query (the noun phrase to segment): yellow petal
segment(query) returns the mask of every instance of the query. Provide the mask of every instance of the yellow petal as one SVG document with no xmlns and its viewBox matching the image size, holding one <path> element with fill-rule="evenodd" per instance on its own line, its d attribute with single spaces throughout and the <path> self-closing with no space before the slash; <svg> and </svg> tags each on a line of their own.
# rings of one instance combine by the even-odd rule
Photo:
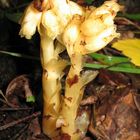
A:
<svg viewBox="0 0 140 140">
<path fill-rule="evenodd" d="M 112 46 L 114 48 L 120 51 L 122 51 L 122 53 L 130 58 L 131 58 L 131 62 L 138 66 L 140 66 L 140 39 L 127 39 L 125 40 L 119 40 L 119 41 L 114 43 Z"/>
<path fill-rule="evenodd" d="M 99 19 L 93 20 L 94 19 L 89 19 L 85 20 L 83 24 L 82 24 L 80 28 L 83 34 L 87 36 L 96 35 L 98 34 L 96 33 L 102 32 L 100 31 L 104 30 L 105 26 L 100 18 Z"/>
<path fill-rule="evenodd" d="M 90 15 L 89 16 L 85 18 L 84 22 L 81 23 L 80 29 L 81 33 L 79 38 L 78 39 L 75 44 L 75 49 L 76 51 L 81 53 L 84 54 L 90 53 L 98 51 L 104 47 L 116 37 L 120 36 L 118 35 L 120 34 L 116 33 L 116 27 L 114 23 L 114 18 L 116 14 L 116 13 L 119 9 L 119 5 L 116 3 L 111 1 L 107 1 L 109 2 L 106 2 L 101 6 L 92 11 Z"/>
<path fill-rule="evenodd" d="M 20 19 L 21 28 L 19 34 L 21 37 L 24 37 L 28 39 L 32 39 L 31 38 L 34 33 L 35 35 L 36 29 L 40 21 L 41 17 L 41 12 L 40 12 L 34 8 L 33 4 L 31 3 L 27 8 L 21 20 Z"/>
<path fill-rule="evenodd" d="M 80 20 L 81 17 L 78 15 L 74 16 L 73 18 L 67 26 L 64 31 L 62 39 L 63 39 L 64 44 L 71 46 L 73 45 L 78 38 L 79 37 L 80 29 L 79 31 L 79 26 L 81 22 L 81 18 Z"/>
<path fill-rule="evenodd" d="M 44 11 L 42 15 L 42 24 L 45 28 L 47 32 L 47 35 L 51 38 L 53 39 L 56 38 L 57 35 L 60 34 L 60 25 L 59 25 L 57 17 L 52 10 L 47 10 L 49 11 Z"/>
<path fill-rule="evenodd" d="M 102 15 L 109 14 L 111 14 L 112 17 L 115 17 L 117 12 L 121 9 L 120 8 L 119 4 L 114 1 L 105 1 L 107 2 L 103 2 L 105 3 L 99 7 L 100 8 L 95 9 L 95 11 L 91 13 L 90 18 L 96 18 L 98 15 L 98 17 Z"/>
<path fill-rule="evenodd" d="M 65 27 L 71 18 L 72 16 L 69 3 L 68 4 L 66 0 L 53 0 L 51 1 L 53 6 L 52 9 L 55 14 L 58 18 L 59 20 L 59 24 L 60 24 L 62 29 Z"/>
<path fill-rule="evenodd" d="M 70 10 L 71 14 L 73 15 L 77 14 L 78 15 L 83 15 L 85 12 L 84 8 L 79 5 L 76 3 L 72 1 L 69 2 Z"/>
</svg>

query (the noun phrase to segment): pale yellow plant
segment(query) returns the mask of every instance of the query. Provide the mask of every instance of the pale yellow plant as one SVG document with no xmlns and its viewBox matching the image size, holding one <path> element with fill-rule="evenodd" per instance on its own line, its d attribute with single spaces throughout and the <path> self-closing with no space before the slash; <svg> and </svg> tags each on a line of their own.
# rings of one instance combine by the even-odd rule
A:
<svg viewBox="0 0 140 140">
<path fill-rule="evenodd" d="M 60 81 L 63 75 L 63 69 L 67 66 L 67 62 L 59 57 L 59 53 L 60 53 L 65 50 L 65 49 L 62 44 L 58 43 L 54 43 L 56 37 L 62 33 L 65 27 L 71 19 L 74 13 L 75 14 L 81 14 L 83 13 L 83 9 L 75 3 L 66 1 L 64 0 L 53 0 L 55 1 L 44 0 L 44 1 L 36 3 L 36 1 L 33 1 L 27 8 L 20 22 L 21 26 L 21 29 L 19 33 L 21 37 L 26 37 L 27 39 L 31 39 L 32 35 L 35 33 L 37 28 L 39 32 L 41 41 L 41 61 L 43 70 L 42 79 L 43 97 L 44 101 L 43 118 L 43 132 L 52 138 L 58 134 L 58 129 L 56 125 L 56 122 L 59 116 L 59 112 L 61 105 L 61 83 Z"/>
<path fill-rule="evenodd" d="M 21 28 L 19 34 L 21 37 L 25 37 L 27 39 L 31 39 L 31 37 L 35 34 L 37 27 L 39 24 L 41 19 L 41 15 L 42 13 L 35 8 L 34 9 L 34 5 L 32 2 L 26 9 L 23 16 L 20 21 L 19 23 L 21 24 Z"/>
<path fill-rule="evenodd" d="M 114 18 L 119 10 L 119 5 L 116 3 L 112 1 L 106 1 L 101 7 L 94 9 L 90 12 L 87 13 L 89 14 L 85 17 L 78 15 L 74 16 L 65 29 L 63 33 L 63 37 L 62 38 L 63 42 L 66 46 L 71 62 L 71 67 L 69 73 L 67 77 L 66 82 L 64 101 L 62 108 L 62 116 L 63 116 L 66 123 L 62 126 L 62 132 L 67 134 L 70 136 L 71 140 L 78 140 L 82 139 L 84 131 L 79 126 L 78 128 L 77 118 L 79 121 L 79 116 L 77 116 L 78 108 L 82 99 L 85 86 L 87 83 L 94 79 L 97 74 L 97 72 L 85 72 L 85 74 L 80 74 L 81 71 L 83 66 L 82 55 L 90 53 L 95 52 L 103 48 L 104 47 L 111 41 L 116 37 L 120 36 L 119 35 L 116 31 L 116 27 L 114 24 Z M 83 121 L 81 118 L 80 126 L 88 125 L 87 124 L 87 123 L 83 117 Z"/>
<path fill-rule="evenodd" d="M 78 109 L 81 101 L 82 100 L 85 87 L 86 84 L 95 78 L 98 73 L 97 71 L 86 71 L 81 74 L 83 66 L 83 55 L 100 50 L 116 37 L 119 35 L 116 31 L 116 27 L 114 24 L 114 18 L 119 9 L 119 5 L 112 1 L 108 1 L 104 3 L 101 7 L 97 8 L 92 7 L 89 9 L 84 8 L 71 1 L 67 0 L 44 0 L 38 3 L 34 1 L 29 5 L 25 12 L 23 17 L 20 22 L 21 26 L 20 34 L 22 38 L 23 37 L 30 39 L 37 29 L 40 35 L 41 45 L 41 61 L 43 70 L 42 79 L 43 97 L 44 101 L 43 116 L 43 132 L 51 138 L 55 137 L 60 133 L 58 128 L 62 128 L 61 133 L 66 133 L 73 140 L 80 140 L 85 134 L 87 130 L 89 122 L 89 117 L 87 113 L 82 113 L 81 116 L 77 116 Z M 67 61 L 60 58 L 59 54 L 66 49 L 71 60 L 71 66 L 65 82 L 65 93 L 63 99 L 61 93 L 61 79 L 63 75 L 63 69 L 68 65 Z M 59 42 L 54 41 L 57 39 Z"/>
</svg>

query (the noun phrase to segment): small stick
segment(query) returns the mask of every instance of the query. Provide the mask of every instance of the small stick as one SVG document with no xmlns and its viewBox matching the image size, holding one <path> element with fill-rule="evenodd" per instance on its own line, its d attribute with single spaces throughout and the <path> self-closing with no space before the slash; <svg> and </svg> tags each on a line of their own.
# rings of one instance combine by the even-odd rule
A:
<svg viewBox="0 0 140 140">
<path fill-rule="evenodd" d="M 41 115 L 41 112 L 37 112 L 33 113 L 33 114 L 28 116 L 24 118 L 22 118 L 20 119 L 9 123 L 0 127 L 0 131 L 4 130 L 11 127 L 15 125 L 29 120 L 37 117 Z"/>
<path fill-rule="evenodd" d="M 0 102 L 1 102 L 7 105 L 12 108 L 16 107 L 15 106 L 9 102 L 6 101 L 0 98 Z"/>
<path fill-rule="evenodd" d="M 14 108 L 8 108 L 10 107 L 6 108 L 0 108 L 0 111 L 18 111 L 27 110 L 31 110 L 33 108 L 26 108 L 28 107 L 24 108 L 16 108 L 18 107 Z"/>
<path fill-rule="evenodd" d="M 5 99 L 1 99 L 0 97 L 0 101 L 5 104 L 6 104 L 11 107 L 14 108 L 15 106 L 9 102 L 1 90 L 0 91 L 0 95 Z"/>
<path fill-rule="evenodd" d="M 128 24 L 126 25 L 131 25 L 140 30 L 140 26 L 128 19 L 124 17 L 116 17 L 115 20 L 117 21 L 118 20 L 122 20 L 126 22 Z"/>
<path fill-rule="evenodd" d="M 19 132 L 12 137 L 11 140 L 14 140 L 21 136 L 21 134 L 27 130 L 28 126 L 27 124 L 20 130 L 19 131 Z"/>
</svg>

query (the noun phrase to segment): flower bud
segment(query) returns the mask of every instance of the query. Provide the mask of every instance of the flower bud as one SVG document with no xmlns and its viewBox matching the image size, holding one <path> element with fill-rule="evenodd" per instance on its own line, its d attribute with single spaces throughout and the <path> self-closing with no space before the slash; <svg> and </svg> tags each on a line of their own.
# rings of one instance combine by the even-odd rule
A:
<svg viewBox="0 0 140 140">
<path fill-rule="evenodd" d="M 21 28 L 19 34 L 21 37 L 25 37 L 27 39 L 31 39 L 31 37 L 35 34 L 36 30 L 37 27 L 40 22 L 41 16 L 42 13 L 35 9 L 33 5 L 33 3 L 31 3 L 27 8 L 21 20 L 20 19 Z"/>
</svg>

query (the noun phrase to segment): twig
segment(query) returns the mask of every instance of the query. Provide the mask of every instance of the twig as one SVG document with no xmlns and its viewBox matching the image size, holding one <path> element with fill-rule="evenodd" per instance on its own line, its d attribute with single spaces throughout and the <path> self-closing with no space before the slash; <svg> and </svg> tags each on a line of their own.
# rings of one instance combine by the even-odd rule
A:
<svg viewBox="0 0 140 140">
<path fill-rule="evenodd" d="M 1 102 L 7 105 L 12 108 L 14 108 L 16 107 L 12 104 L 8 102 L 7 102 L 4 100 L 0 98 L 0 102 Z"/>
<path fill-rule="evenodd" d="M 4 100 L 0 98 L 0 102 L 5 103 L 3 104 L 7 104 L 8 103 Z"/>
<path fill-rule="evenodd" d="M 25 129 L 26 131 L 28 127 L 27 123 L 20 131 L 19 129 L 19 132 L 10 139 L 13 140 L 14 140 L 18 138 L 19 136 L 20 138 L 20 136 L 24 131 L 25 133 Z"/>
<path fill-rule="evenodd" d="M 140 95 L 134 92 L 135 93 L 132 93 L 134 101 L 135 104 L 139 112 L 140 112 L 140 102 L 139 104 Z M 138 98 L 138 96 L 139 96 L 139 97 Z"/>
<path fill-rule="evenodd" d="M 0 95 L 5 99 L 1 99 L 0 97 L 0 101 L 5 104 L 6 104 L 11 107 L 14 108 L 15 106 L 9 102 L 1 90 L 0 91 Z"/>
<path fill-rule="evenodd" d="M 131 25 L 140 30 L 140 26 L 128 19 L 124 17 L 116 17 L 115 20 L 118 21 L 116 20 L 121 20 L 125 21 L 128 25 Z"/>
<path fill-rule="evenodd" d="M 7 103 L 8 102 L 7 98 L 5 96 L 1 90 L 0 89 L 0 94 L 4 99 Z"/>
<path fill-rule="evenodd" d="M 40 114 L 41 116 L 41 112 L 37 112 L 33 113 L 33 114 L 28 116 L 24 118 L 22 118 L 20 119 L 9 123 L 0 127 L 0 131 L 4 130 L 18 124 L 29 120 L 39 116 Z"/>
<path fill-rule="evenodd" d="M 109 51 L 109 53 L 112 53 L 116 55 L 122 56 L 122 53 L 112 48 L 108 47 L 107 47 L 103 49 Z"/>
<path fill-rule="evenodd" d="M 18 111 L 27 110 L 31 110 L 33 108 L 28 108 L 26 107 L 27 108 L 22 108 L 18 107 L 20 108 L 14 107 L 16 108 L 12 108 L 6 107 L 8 108 L 0 108 L 0 111 Z"/>
</svg>

